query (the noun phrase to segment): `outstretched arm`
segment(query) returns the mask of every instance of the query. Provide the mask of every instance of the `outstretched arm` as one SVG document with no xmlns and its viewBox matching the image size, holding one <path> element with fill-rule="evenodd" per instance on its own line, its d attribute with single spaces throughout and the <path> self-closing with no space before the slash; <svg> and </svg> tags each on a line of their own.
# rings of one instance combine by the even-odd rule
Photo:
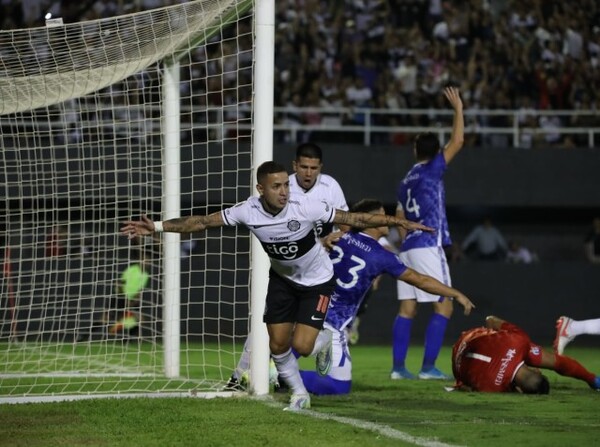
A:
<svg viewBox="0 0 600 447">
<path fill-rule="evenodd" d="M 468 316 L 475 306 L 465 295 L 456 289 L 445 285 L 434 278 L 420 273 L 410 268 L 397 278 L 403 281 L 429 293 L 446 297 L 453 299 L 460 303 L 464 308 L 464 314 Z"/>
<path fill-rule="evenodd" d="M 190 216 L 170 219 L 162 222 L 162 231 L 180 233 L 190 233 L 203 231 L 207 228 L 225 226 L 220 211 L 206 216 Z M 122 234 L 127 236 L 131 239 L 137 236 L 145 235 L 149 235 L 153 233 L 157 230 L 155 223 L 146 216 L 144 214 L 140 221 L 128 221 L 124 222 L 120 230 Z"/>
<path fill-rule="evenodd" d="M 435 230 L 422 224 L 399 218 L 383 214 L 363 213 L 352 213 L 337 209 L 333 222 L 333 223 L 339 225 L 346 225 L 352 227 L 361 229 L 366 228 L 372 228 L 384 226 L 399 226 L 407 230 L 419 230 L 431 232 L 434 232 Z"/>
<path fill-rule="evenodd" d="M 458 88 L 454 87 L 448 87 L 444 89 L 444 94 L 450 103 L 454 111 L 453 126 L 450 140 L 446 146 L 443 154 L 447 164 L 450 162 L 463 146 L 464 140 L 464 128 L 463 105 Z"/>
</svg>

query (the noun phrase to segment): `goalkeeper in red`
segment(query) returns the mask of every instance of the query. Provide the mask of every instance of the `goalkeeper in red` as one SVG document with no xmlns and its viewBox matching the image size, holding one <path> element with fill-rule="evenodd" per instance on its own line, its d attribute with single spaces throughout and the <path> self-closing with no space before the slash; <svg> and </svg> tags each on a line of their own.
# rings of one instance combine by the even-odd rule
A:
<svg viewBox="0 0 600 447">
<path fill-rule="evenodd" d="M 585 381 L 592 389 L 600 390 L 600 378 L 590 372 L 574 359 L 551 352 L 532 342 L 527 334 L 519 327 L 494 316 L 487 316 L 485 327 L 476 328 L 463 332 L 453 347 L 452 358 L 453 373 L 456 380 L 455 388 L 470 391 L 493 392 L 519 392 L 529 394 L 546 394 L 550 391 L 548 379 L 537 368 L 553 370 L 561 375 Z"/>
</svg>

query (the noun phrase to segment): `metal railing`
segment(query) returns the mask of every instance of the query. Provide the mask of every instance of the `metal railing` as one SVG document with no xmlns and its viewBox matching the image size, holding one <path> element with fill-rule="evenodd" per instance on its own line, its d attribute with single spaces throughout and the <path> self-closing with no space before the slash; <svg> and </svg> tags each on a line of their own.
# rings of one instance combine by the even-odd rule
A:
<svg viewBox="0 0 600 447">
<path fill-rule="evenodd" d="M 275 107 L 274 112 L 274 131 L 284 136 L 285 141 L 297 142 L 307 138 L 311 132 L 338 134 L 358 134 L 365 147 L 375 144 L 374 137 L 401 134 L 410 137 L 422 132 L 433 132 L 438 134 L 441 141 L 447 141 L 452 131 L 452 110 L 420 109 L 387 109 L 342 107 L 338 108 L 317 108 Z M 507 143 L 502 146 L 524 147 L 524 137 L 543 138 L 547 135 L 556 134 L 560 136 L 578 136 L 578 147 L 591 147 L 600 146 L 600 111 L 588 110 L 557 110 L 545 111 L 532 109 L 520 110 L 513 109 L 493 110 L 464 110 L 465 124 L 465 134 L 479 135 L 484 137 L 505 136 Z M 135 133 L 140 136 L 151 132 L 155 134 L 160 131 L 160 120 L 146 118 L 145 113 L 151 115 L 154 107 L 142 106 L 136 107 L 132 106 L 117 108 L 95 106 L 86 111 L 96 111 L 96 121 L 81 120 L 81 116 L 72 124 L 76 128 L 89 128 L 105 129 L 118 133 Z M 229 129 L 251 129 L 249 104 L 244 107 L 234 108 L 239 117 L 243 116 L 242 125 L 233 119 L 229 122 L 223 122 L 223 107 L 182 107 L 182 115 L 211 117 L 202 122 L 181 122 L 181 131 L 204 129 L 212 132 L 217 140 Z M 47 118 L 12 118 L 0 117 L 0 125 L 16 125 L 21 128 L 66 130 L 62 114 L 55 112 Z M 558 117 L 561 124 L 546 127 L 540 126 L 541 119 Z M 505 125 L 490 125 L 489 120 L 504 117 Z M 573 118 L 586 120 L 593 125 L 583 125 L 573 122 Z M 126 111 L 120 119 L 116 117 L 121 109 Z M 110 110 L 112 114 L 101 113 Z"/>
<path fill-rule="evenodd" d="M 447 141 L 451 132 L 452 110 L 420 109 L 329 108 L 303 108 L 275 107 L 275 130 L 289 134 L 291 141 L 297 141 L 299 132 L 352 132 L 362 134 L 363 145 L 368 146 L 372 144 L 374 135 L 399 133 L 413 135 L 423 132 L 433 132 L 438 133 L 441 141 Z M 507 135 L 514 147 L 523 147 L 522 136 L 544 136 L 549 134 L 568 135 L 584 135 L 588 148 L 600 143 L 600 111 L 586 110 L 555 110 L 547 111 L 531 109 L 518 110 L 514 109 L 481 110 L 471 109 L 464 111 L 466 134 L 493 135 Z M 382 125 L 378 123 L 389 117 L 407 119 L 425 120 L 429 125 Z M 593 127 L 562 124 L 571 121 L 573 117 L 591 117 L 595 123 Z M 542 117 L 550 118 L 557 117 L 561 120 L 561 126 L 540 127 L 539 122 Z M 507 126 L 488 125 L 487 121 L 495 117 L 505 117 Z M 305 117 L 321 117 L 320 124 L 306 124 Z M 527 123 L 522 122 L 529 116 L 535 121 Z M 359 117 L 359 124 L 353 117 Z"/>
</svg>

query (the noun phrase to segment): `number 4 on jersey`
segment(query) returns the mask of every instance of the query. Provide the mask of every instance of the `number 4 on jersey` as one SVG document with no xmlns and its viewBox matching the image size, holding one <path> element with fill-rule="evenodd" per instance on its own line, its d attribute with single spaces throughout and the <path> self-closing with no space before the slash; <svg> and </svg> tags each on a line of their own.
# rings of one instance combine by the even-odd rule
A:
<svg viewBox="0 0 600 447">
<path fill-rule="evenodd" d="M 413 213 L 417 218 L 421 217 L 419 212 L 420 208 L 416 200 L 417 199 L 412 198 L 411 195 L 411 190 L 410 187 L 407 191 L 407 199 L 405 204 L 405 208 L 407 212 Z"/>
</svg>

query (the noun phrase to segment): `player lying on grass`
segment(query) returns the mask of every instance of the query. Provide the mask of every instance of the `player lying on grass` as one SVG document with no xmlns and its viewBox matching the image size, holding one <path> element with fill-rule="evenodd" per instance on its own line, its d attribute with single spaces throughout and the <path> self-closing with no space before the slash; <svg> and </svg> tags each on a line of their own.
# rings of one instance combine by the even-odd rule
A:
<svg viewBox="0 0 600 447">
<path fill-rule="evenodd" d="M 464 307 L 465 314 L 469 314 L 475 305 L 461 292 L 445 285 L 433 278 L 419 273 L 405 266 L 395 254 L 386 249 L 377 240 L 388 234 L 389 228 L 385 226 L 360 230 L 355 228 L 340 237 L 335 244 L 331 246 L 330 257 L 333 263 L 336 283 L 324 325 L 319 337 L 327 337 L 330 330 L 333 335 L 330 360 L 327 364 L 330 369 L 312 371 L 300 371 L 303 381 L 308 391 L 316 395 L 349 393 L 351 388 L 352 364 L 345 329 L 353 321 L 362 302 L 373 282 L 378 276 L 385 273 L 433 294 L 452 298 Z M 366 199 L 358 202 L 351 208 L 351 212 L 385 215 L 381 201 Z"/>
<path fill-rule="evenodd" d="M 572 358 L 547 351 L 531 341 L 527 333 L 517 326 L 494 316 L 487 316 L 485 327 L 479 327 L 463 332 L 453 347 L 452 356 L 452 367 L 456 381 L 455 388 L 470 391 L 495 392 L 510 392 L 515 391 L 530 394 L 547 394 L 549 390 L 549 381 L 537 368 L 553 370 L 561 375 L 583 380 L 593 389 L 600 390 L 600 379 Z"/>
</svg>

